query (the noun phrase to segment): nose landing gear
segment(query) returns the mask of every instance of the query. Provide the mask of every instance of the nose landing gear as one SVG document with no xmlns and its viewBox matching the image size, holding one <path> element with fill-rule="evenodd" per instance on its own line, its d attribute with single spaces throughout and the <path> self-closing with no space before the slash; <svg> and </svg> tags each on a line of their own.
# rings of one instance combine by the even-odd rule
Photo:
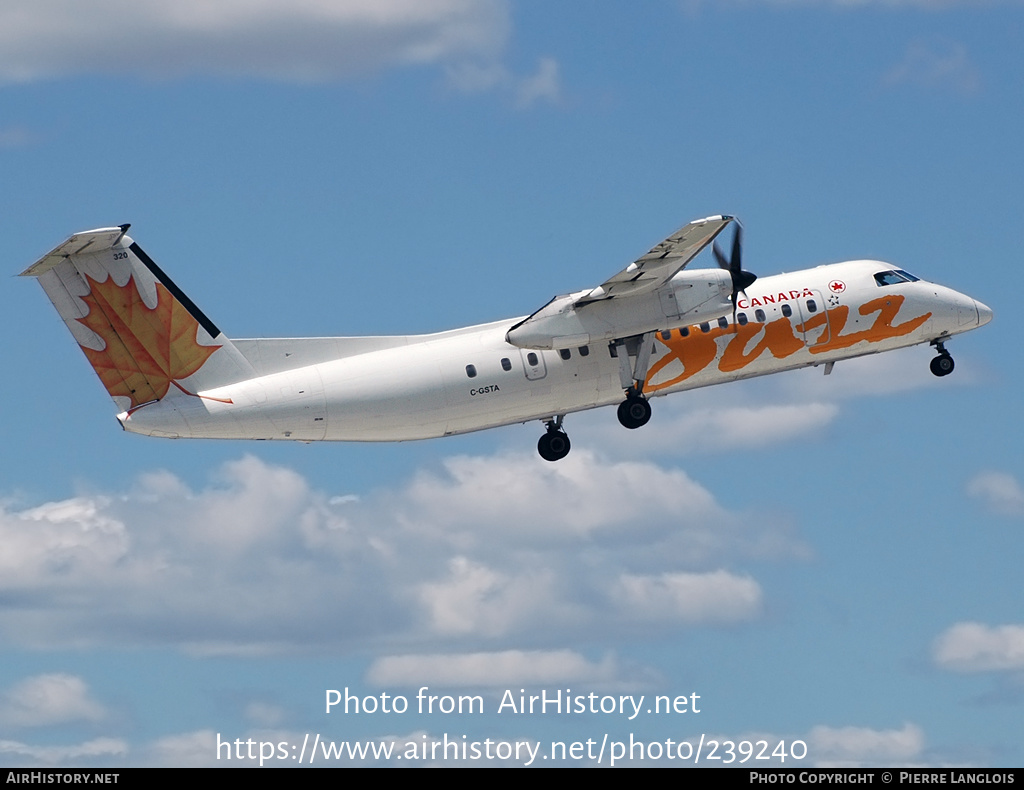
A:
<svg viewBox="0 0 1024 790">
<path fill-rule="evenodd" d="M 953 359 L 946 349 L 942 341 L 932 341 L 932 345 L 936 347 L 939 354 L 930 361 L 930 370 L 935 376 L 942 377 L 948 375 L 953 372 L 955 366 Z"/>
</svg>

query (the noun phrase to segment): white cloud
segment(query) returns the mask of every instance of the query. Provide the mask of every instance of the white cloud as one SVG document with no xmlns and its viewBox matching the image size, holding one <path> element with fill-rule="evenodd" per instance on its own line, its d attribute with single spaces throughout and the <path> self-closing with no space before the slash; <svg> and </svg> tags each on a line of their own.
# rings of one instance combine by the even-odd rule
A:
<svg viewBox="0 0 1024 790">
<path fill-rule="evenodd" d="M 539 59 L 535 74 L 524 76 L 516 75 L 496 61 L 463 61 L 450 65 L 446 69 L 448 83 L 458 91 L 469 94 L 488 92 L 499 92 L 510 96 L 515 106 L 523 110 L 539 103 L 560 104 L 562 94 L 559 63 L 553 58 L 545 57 Z"/>
<path fill-rule="evenodd" d="M 1007 625 L 992 627 L 976 622 L 962 622 L 952 626 L 937 639 L 933 648 L 933 658 L 941 668 L 966 673 L 992 671 L 1013 671 L 1024 670 L 1024 625 Z"/>
<path fill-rule="evenodd" d="M 97 762 L 104 764 L 111 758 L 123 759 L 129 752 L 128 744 L 124 740 L 113 738 L 97 738 L 77 745 L 63 746 L 35 746 L 16 741 L 0 740 L 0 755 L 8 758 L 2 762 L 7 764 L 32 765 L 59 765 L 68 763 L 76 765 L 93 764 Z"/>
<path fill-rule="evenodd" d="M 953 383 L 962 385 L 971 381 L 970 365 L 959 363 L 955 376 L 941 380 L 930 374 L 929 365 L 932 354 L 925 346 L 920 346 L 838 361 L 830 375 L 824 376 L 822 366 L 787 373 L 778 379 L 781 392 L 789 393 L 790 398 L 817 402 L 833 400 L 845 400 L 867 396 L 886 395 L 929 386 L 948 386 Z"/>
<path fill-rule="evenodd" d="M 755 580 L 720 569 L 745 558 L 776 559 L 798 557 L 804 549 L 776 519 L 731 513 L 682 471 L 646 462 L 610 462 L 582 449 L 555 466 L 523 454 L 449 458 L 439 468 L 357 499 L 316 492 L 295 472 L 248 457 L 224 465 L 208 487 L 194 492 L 169 473 L 143 474 L 126 494 L 82 496 L 21 511 L 0 507 L 0 591 L 8 602 L 0 612 L 0 635 L 20 646 L 171 645 L 202 655 L 252 655 L 360 644 L 383 637 L 413 650 L 433 650 L 442 638 L 449 649 L 494 650 L 518 646 L 557 647 L 580 635 L 631 633 L 654 624 L 728 623 L 757 615 L 761 591 Z"/>
<path fill-rule="evenodd" d="M 713 395 L 697 398 L 683 396 L 675 401 L 657 401 L 652 405 L 657 411 L 657 430 L 644 434 L 643 453 L 670 452 L 704 453 L 765 446 L 774 443 L 786 443 L 802 437 L 813 436 L 835 420 L 839 413 L 837 404 L 819 402 L 760 405 L 698 405 L 715 399 Z M 613 418 L 603 432 L 618 450 L 631 438 Z"/>
<path fill-rule="evenodd" d="M 128 549 L 128 540 L 124 525 L 109 514 L 112 503 L 108 497 L 81 498 L 46 504 L 5 518 L 0 523 L 0 533 L 4 538 L 5 551 L 0 554 L 0 589 L 28 590 L 63 585 L 66 580 L 90 580 L 101 585 L 109 568 L 125 556 Z"/>
<path fill-rule="evenodd" d="M 534 75 L 521 79 L 516 86 L 516 103 L 522 107 L 528 107 L 540 101 L 552 103 L 558 103 L 561 97 L 559 66 L 558 62 L 551 57 L 540 58 L 537 71 Z"/>
<path fill-rule="evenodd" d="M 764 445 L 788 440 L 795 436 L 815 433 L 833 421 L 840 410 L 835 404 L 811 402 L 810 403 L 724 409 L 720 411 L 698 414 L 692 421 L 696 430 L 704 430 L 707 434 L 704 438 L 705 442 L 717 441 L 727 447 Z"/>
<path fill-rule="evenodd" d="M 462 58 L 489 58 L 504 45 L 510 27 L 506 0 L 295 0 L 286 4 L 269 0 L 181 0 L 172 4 L 153 0 L 95 0 L 85 5 L 71 0 L 9 0 L 0 6 L 0 81 L 23 81 L 82 73 L 158 75 L 213 74 L 301 81 L 329 80 L 392 65 L 443 63 Z"/>
<path fill-rule="evenodd" d="M 747 576 L 741 577 L 722 570 L 707 573 L 665 573 L 654 576 L 624 574 L 616 581 L 615 592 L 618 606 L 635 619 L 672 622 L 695 623 L 706 621 L 739 621 L 751 618 L 760 612 L 763 591 L 755 580 Z"/>
<path fill-rule="evenodd" d="M 90 697 L 87 686 L 81 678 L 72 675 L 55 673 L 38 675 L 22 680 L 0 696 L 0 726 L 14 728 L 42 726 L 82 720 L 97 721 L 106 716 L 103 707 Z"/>
<path fill-rule="evenodd" d="M 614 658 L 609 655 L 599 662 L 592 662 L 576 651 L 564 649 L 560 650 L 514 650 L 460 654 L 420 654 L 380 657 L 373 662 L 367 672 L 367 682 L 380 687 L 394 686 L 485 687 L 501 687 L 515 685 L 559 685 L 567 683 L 611 684 L 618 681 L 622 669 Z"/>
<path fill-rule="evenodd" d="M 246 719 L 261 727 L 271 727 L 280 725 L 286 717 L 286 713 L 282 707 L 259 701 L 254 701 L 245 706 L 244 714 Z"/>
<path fill-rule="evenodd" d="M 577 431 L 594 444 L 622 456 L 650 457 L 655 454 L 672 457 L 727 453 L 736 450 L 803 441 L 820 442 L 832 426 L 841 426 L 844 401 L 923 388 L 967 384 L 972 380 L 969 360 L 959 365 L 957 375 L 940 381 L 929 372 L 929 354 L 924 348 L 912 348 L 840 361 L 827 377 L 818 366 L 721 386 L 701 388 L 665 397 L 652 398 L 653 417 L 649 425 L 638 431 L 623 430 L 610 408 L 570 415 L 566 423 L 571 437 Z"/>
<path fill-rule="evenodd" d="M 978 474 L 970 481 L 967 488 L 969 495 L 982 499 L 989 508 L 996 512 L 1007 515 L 1024 515 L 1024 492 L 1014 476 L 1007 473 L 992 471 L 987 471 Z"/>
<path fill-rule="evenodd" d="M 553 574 L 545 570 L 533 571 L 527 569 L 515 574 L 504 573 L 461 556 L 453 558 L 449 564 L 450 572 L 444 579 L 422 585 L 419 598 L 427 612 L 431 630 L 441 635 L 465 635 L 500 636 L 528 627 L 533 615 L 559 600 Z"/>
<path fill-rule="evenodd" d="M 863 727 L 846 727 L 838 728 L 819 726 L 812 728 L 807 737 L 808 752 L 818 764 L 851 766 L 887 764 L 907 764 L 919 758 L 924 748 L 924 734 L 918 726 L 906 722 L 900 730 L 879 730 Z"/>
<path fill-rule="evenodd" d="M 938 39 L 913 41 L 909 44 L 902 60 L 886 74 L 884 81 L 889 85 L 907 84 L 933 89 L 949 90 L 961 95 L 971 95 L 977 93 L 981 86 L 981 74 L 971 61 L 965 46 L 960 43 Z"/>
<path fill-rule="evenodd" d="M 716 503 L 712 495 L 681 470 L 664 468 L 651 463 L 634 461 L 610 462 L 582 449 L 555 465 L 542 462 L 535 455 L 505 454 L 489 457 L 455 457 L 444 460 L 444 474 L 421 472 L 406 490 L 409 509 L 402 516 L 412 528 L 432 530 L 437 522 L 419 518 L 418 514 L 441 515 L 444 530 L 457 529 L 473 542 L 482 534 L 508 533 L 508 540 L 520 535 L 533 543 L 538 537 L 562 543 L 589 535 L 627 532 L 634 536 L 666 528 L 684 529 L 711 521 L 728 521 L 729 515 Z"/>
<path fill-rule="evenodd" d="M 222 748 L 219 756 L 217 748 L 217 734 L 210 729 L 169 735 L 160 738 L 144 746 L 132 762 L 149 767 L 171 767 L 176 768 L 199 767 L 230 767 L 239 764 L 232 755 L 228 758 L 228 751 Z M 248 735 L 238 736 L 242 738 L 243 750 L 249 748 L 244 745 Z M 251 761 L 245 760 L 245 764 L 252 764 Z"/>
<path fill-rule="evenodd" d="M 716 742 L 727 751 L 717 751 L 723 764 L 732 757 L 732 764 L 728 766 L 734 770 L 750 768 L 752 760 L 741 765 L 746 748 L 743 744 L 753 744 L 757 765 L 774 768 L 792 768 L 794 764 L 801 768 L 862 767 L 890 764 L 918 764 L 925 760 L 923 731 L 915 724 L 907 723 L 900 729 L 884 730 L 867 727 L 834 727 L 818 725 L 803 734 L 763 731 L 729 732 L 705 732 L 703 736 L 694 736 L 684 739 L 696 754 L 702 740 L 706 755 L 707 743 Z M 638 767 L 666 764 L 649 758 L 637 759 L 628 754 L 620 765 Z M 762 744 L 768 744 L 768 748 L 757 757 Z"/>
</svg>

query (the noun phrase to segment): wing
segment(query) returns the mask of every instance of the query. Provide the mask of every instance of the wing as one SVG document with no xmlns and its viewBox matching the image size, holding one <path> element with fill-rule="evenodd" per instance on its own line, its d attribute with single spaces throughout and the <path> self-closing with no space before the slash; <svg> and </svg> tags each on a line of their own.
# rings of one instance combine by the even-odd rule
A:
<svg viewBox="0 0 1024 790">
<path fill-rule="evenodd" d="M 691 222 L 670 236 L 618 273 L 576 300 L 576 306 L 612 298 L 644 294 L 655 290 L 672 278 L 706 247 L 734 218 L 730 216 L 718 215 Z"/>
<path fill-rule="evenodd" d="M 728 298 L 733 283 L 729 273 L 718 268 L 693 273 L 697 278 L 686 284 L 665 286 L 735 218 L 719 215 L 692 221 L 596 288 L 556 297 L 539 310 L 511 327 L 505 336 L 508 343 L 522 348 L 559 349 L 642 334 L 676 326 L 683 320 L 694 323 L 724 314 L 731 307 Z M 705 287 L 696 288 L 697 280 Z"/>
</svg>

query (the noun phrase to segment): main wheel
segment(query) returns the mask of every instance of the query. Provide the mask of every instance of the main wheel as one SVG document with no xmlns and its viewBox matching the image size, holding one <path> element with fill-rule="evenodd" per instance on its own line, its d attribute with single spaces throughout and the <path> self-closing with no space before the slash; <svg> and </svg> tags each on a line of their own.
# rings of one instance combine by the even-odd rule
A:
<svg viewBox="0 0 1024 790">
<path fill-rule="evenodd" d="M 650 419 L 652 411 L 650 405 L 646 399 L 640 398 L 628 398 L 619 405 L 617 412 L 618 419 L 623 426 L 629 429 L 636 429 L 646 424 Z"/>
<path fill-rule="evenodd" d="M 936 376 L 941 377 L 950 374 L 954 369 L 954 360 L 947 354 L 940 354 L 933 358 L 930 364 L 930 370 Z"/>
<path fill-rule="evenodd" d="M 571 444 L 567 435 L 562 431 L 549 431 L 540 437 L 538 444 L 538 451 L 542 458 L 552 462 L 560 460 L 569 454 L 571 448 Z"/>
</svg>

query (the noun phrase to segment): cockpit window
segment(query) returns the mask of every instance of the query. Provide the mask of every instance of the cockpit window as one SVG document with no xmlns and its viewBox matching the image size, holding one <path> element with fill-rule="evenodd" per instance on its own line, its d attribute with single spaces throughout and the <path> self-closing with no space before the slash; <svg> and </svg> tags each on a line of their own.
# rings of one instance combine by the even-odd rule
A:
<svg viewBox="0 0 1024 790">
<path fill-rule="evenodd" d="M 908 281 L 915 282 L 919 281 L 920 278 L 917 277 L 904 270 L 897 270 L 897 273 L 908 279 Z"/>
<path fill-rule="evenodd" d="M 912 278 L 897 270 L 879 272 L 874 275 L 876 282 L 879 286 L 887 286 L 916 280 L 918 278 Z"/>
</svg>

